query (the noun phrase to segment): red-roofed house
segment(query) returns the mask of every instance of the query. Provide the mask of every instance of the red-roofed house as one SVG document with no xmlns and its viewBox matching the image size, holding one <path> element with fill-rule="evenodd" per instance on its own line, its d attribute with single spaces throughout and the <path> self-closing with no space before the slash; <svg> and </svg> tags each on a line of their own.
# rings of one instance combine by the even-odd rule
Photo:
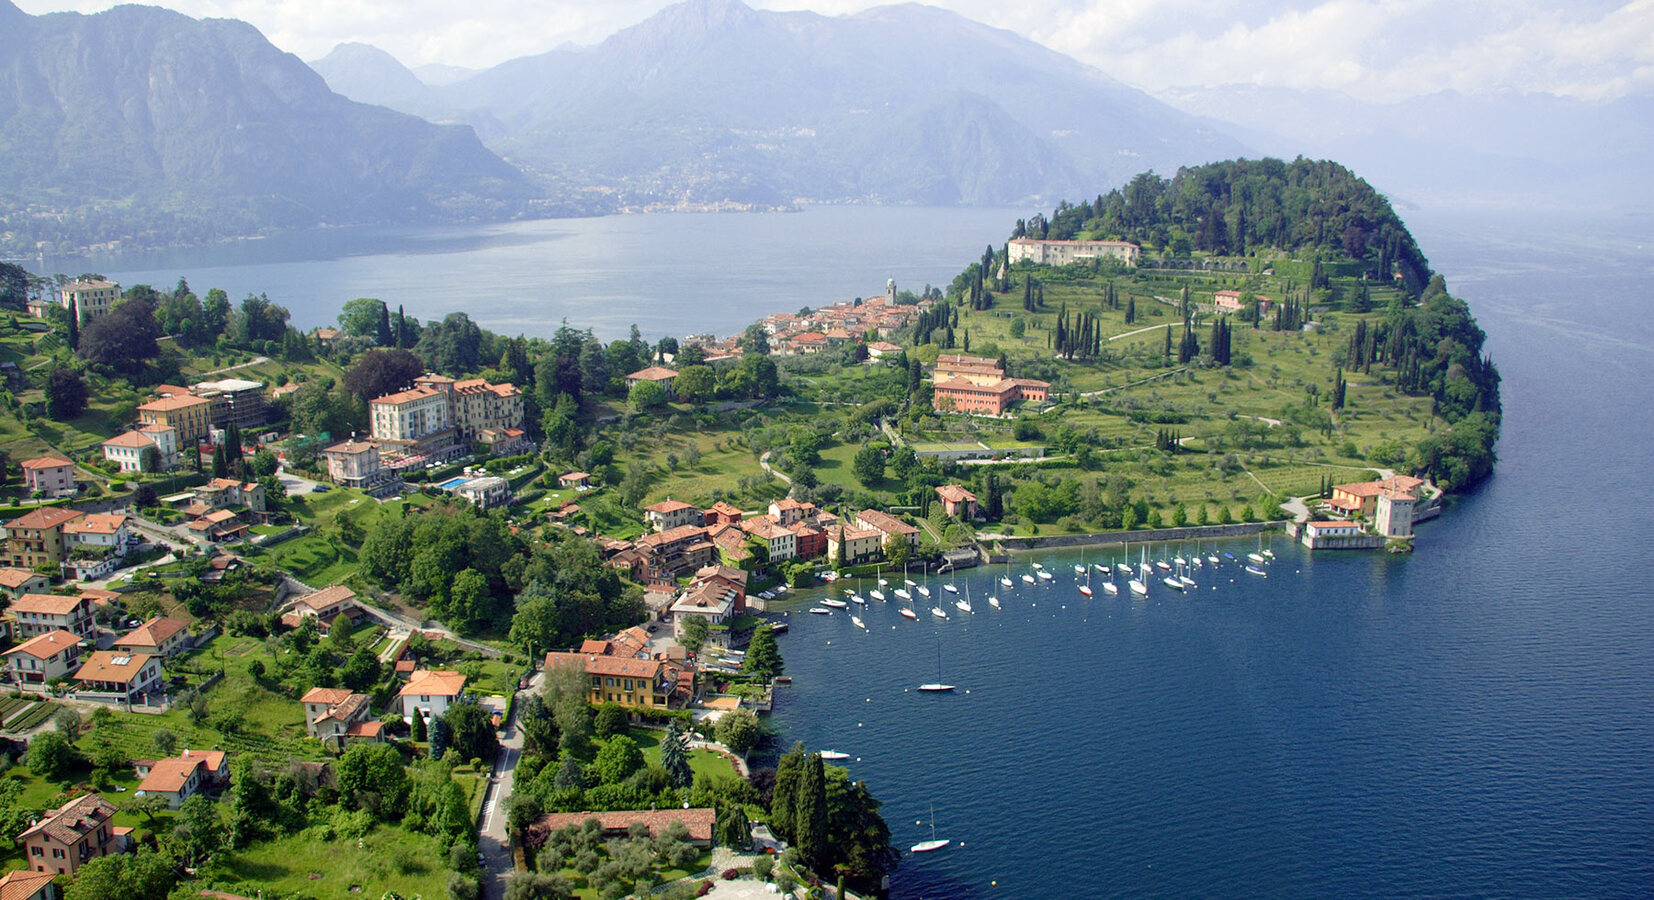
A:
<svg viewBox="0 0 1654 900">
<path fill-rule="evenodd" d="M 21 595 L 7 612 L 17 620 L 19 637 L 27 638 L 58 630 L 69 631 L 81 637 L 90 637 L 93 633 L 93 600 L 84 596 L 67 596 L 33 593 Z"/>
<path fill-rule="evenodd" d="M 399 693 L 404 715 L 411 721 L 414 715 L 422 712 L 429 717 L 440 717 L 449 707 L 463 700 L 466 677 L 459 672 L 443 670 L 415 670 Z"/>
<path fill-rule="evenodd" d="M 942 502 L 947 515 L 967 521 L 974 520 L 978 514 L 978 500 L 974 494 L 957 484 L 938 486 L 935 490 Z"/>
<path fill-rule="evenodd" d="M 326 740 L 347 736 L 351 726 L 367 719 L 371 713 L 370 696 L 341 688 L 325 688 L 317 687 L 308 691 L 301 699 L 305 712 L 307 732 L 311 737 Z"/>
<path fill-rule="evenodd" d="M 49 872 L 40 872 L 25 870 L 13 870 L 0 878 L 0 900 L 58 900 L 59 895 L 54 883 L 55 875 Z"/>
<path fill-rule="evenodd" d="M 0 569 L 0 594 L 13 602 L 25 593 L 45 592 L 49 588 L 50 579 L 45 575 L 24 569 L 5 567 Z"/>
<path fill-rule="evenodd" d="M 860 529 L 878 531 L 883 535 L 882 545 L 887 550 L 898 542 L 911 543 L 919 533 L 919 529 L 880 511 L 869 509 L 857 513 L 856 524 Z"/>
<path fill-rule="evenodd" d="M 45 565 L 57 566 L 64 560 L 67 552 L 67 545 L 62 527 L 86 514 L 80 511 L 64 507 L 40 507 L 6 523 L 5 565 L 25 569 L 33 569 Z"/>
<path fill-rule="evenodd" d="M 640 383 L 649 382 L 659 384 L 670 398 L 675 396 L 675 380 L 679 373 L 675 370 L 659 366 L 650 366 L 624 376 L 628 391 Z"/>
<path fill-rule="evenodd" d="M 181 618 L 154 617 L 115 641 L 114 646 L 142 653 L 150 653 L 164 658 L 172 656 L 189 648 L 191 640 L 188 628 L 189 621 Z"/>
<path fill-rule="evenodd" d="M 110 694 L 109 699 L 133 703 L 149 692 L 161 690 L 164 678 L 160 658 L 152 654 L 99 650 L 90 654 L 74 676 L 74 680 L 80 682 L 82 694 Z"/>
<path fill-rule="evenodd" d="M 117 809 L 95 792 L 78 797 L 56 810 L 51 810 L 15 839 L 24 849 L 25 864 L 34 871 L 72 876 L 79 867 L 92 859 L 126 851 L 130 848 L 130 828 L 110 824 Z"/>
<path fill-rule="evenodd" d="M 553 652 L 546 655 L 545 668 L 548 672 L 563 666 L 579 666 L 591 679 L 589 698 L 594 705 L 609 702 L 637 708 L 667 708 L 678 681 L 678 668 L 658 660 L 587 654 Z"/>
<path fill-rule="evenodd" d="M 210 769 L 202 755 L 190 755 L 187 750 L 185 756 L 163 759 L 136 765 L 141 780 L 137 788 L 137 796 L 157 795 L 165 798 L 169 809 L 177 809 L 191 796 L 212 787 Z"/>
<path fill-rule="evenodd" d="M 699 526 L 704 525 L 702 511 L 697 507 L 688 503 L 668 499 L 644 508 L 645 518 L 656 532 L 664 532 L 683 526 Z"/>
<path fill-rule="evenodd" d="M 32 494 L 37 493 L 48 498 L 71 496 L 76 492 L 73 464 L 70 460 L 60 457 L 51 456 L 22 461 L 19 465 L 22 470 L 25 490 Z"/>
<path fill-rule="evenodd" d="M 8 679 L 14 683 L 40 685 L 57 678 L 65 678 L 79 664 L 81 636 L 65 630 L 54 630 L 30 639 L 5 652 Z"/>
<path fill-rule="evenodd" d="M 659 837 L 675 824 L 683 824 L 688 830 L 689 843 L 704 847 L 711 845 L 716 810 L 709 808 L 674 809 L 669 807 L 661 810 L 558 813 L 545 815 L 530 827 L 529 843 L 535 847 L 543 844 L 548 833 L 574 825 L 579 825 L 589 819 L 597 819 L 605 835 L 624 836 L 635 822 L 648 826 L 651 837 Z"/>
</svg>

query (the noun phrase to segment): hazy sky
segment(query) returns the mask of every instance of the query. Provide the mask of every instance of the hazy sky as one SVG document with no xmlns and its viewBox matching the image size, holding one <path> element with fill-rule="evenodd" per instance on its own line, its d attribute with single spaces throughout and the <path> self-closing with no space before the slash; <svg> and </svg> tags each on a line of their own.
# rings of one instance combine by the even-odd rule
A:
<svg viewBox="0 0 1654 900">
<path fill-rule="evenodd" d="M 1603 99 L 1654 91 L 1654 0 L 1142 0 L 934 0 L 933 4 L 1026 36 L 1147 90 L 1229 83 L 1340 89 L 1373 100 L 1389 100 L 1449 88 L 1470 92 L 1512 89 Z M 195 17 L 235 17 L 252 23 L 280 47 L 307 59 L 319 58 L 343 40 L 372 43 L 412 66 L 431 62 L 479 68 L 569 42 L 592 44 L 670 4 L 667 0 L 260 0 L 161 0 L 160 4 Z M 747 0 L 751 6 L 841 14 L 879 5 L 865 0 Z M 58 10 L 95 11 L 112 5 L 106 0 L 14 0 L 31 14 Z"/>
</svg>

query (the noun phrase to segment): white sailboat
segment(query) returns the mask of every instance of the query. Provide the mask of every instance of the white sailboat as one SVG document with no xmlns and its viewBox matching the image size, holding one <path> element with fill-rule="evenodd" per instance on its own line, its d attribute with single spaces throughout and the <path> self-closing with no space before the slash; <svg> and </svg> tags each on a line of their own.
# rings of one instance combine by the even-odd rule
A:
<svg viewBox="0 0 1654 900">
<path fill-rule="evenodd" d="M 869 592 L 869 596 L 874 599 L 884 603 L 887 599 L 883 592 L 877 589 L 875 589 Z"/>
<path fill-rule="evenodd" d="M 939 606 L 933 606 L 931 609 L 931 614 L 935 617 L 943 619 L 949 618 L 947 613 Z"/>
<path fill-rule="evenodd" d="M 848 605 L 846 601 L 835 598 L 823 598 L 820 602 L 822 606 L 838 609 L 846 609 Z"/>
<path fill-rule="evenodd" d="M 824 760 L 831 761 L 838 761 L 847 759 L 851 756 L 847 753 L 831 750 L 823 750 L 818 752 L 819 757 Z"/>
<path fill-rule="evenodd" d="M 931 808 L 931 828 L 932 836 L 930 840 L 921 842 L 912 846 L 911 852 L 916 853 L 931 852 L 942 848 L 950 844 L 950 839 L 937 839 L 934 821 L 934 804 Z"/>
<path fill-rule="evenodd" d="M 1011 574 L 1011 568 L 1009 556 L 1007 558 L 1007 569 L 1005 575 L 999 579 L 1000 583 L 1003 587 L 1010 588 L 1014 586 L 1010 576 Z"/>
<path fill-rule="evenodd" d="M 882 578 L 882 565 L 876 567 L 876 576 L 877 584 L 881 587 L 888 586 L 888 580 Z"/>
<path fill-rule="evenodd" d="M 1120 574 L 1130 575 L 1133 570 L 1129 563 L 1129 542 L 1126 542 L 1124 547 L 1123 560 L 1115 565 Z"/>
<path fill-rule="evenodd" d="M 1129 588 L 1133 594 L 1146 597 L 1148 593 L 1148 585 L 1151 569 L 1146 560 L 1146 551 L 1143 551 L 1143 559 L 1140 565 L 1138 575 L 1129 581 Z"/>
<path fill-rule="evenodd" d="M 956 686 L 941 682 L 941 653 L 940 642 L 938 638 L 937 646 L 938 652 L 938 679 L 936 682 L 921 684 L 918 688 L 919 691 L 926 692 L 950 692 L 954 690 Z"/>
<path fill-rule="evenodd" d="M 917 615 L 913 609 L 909 606 L 902 606 L 899 611 L 902 616 L 906 618 L 915 620 L 917 619 Z"/>
<path fill-rule="evenodd" d="M 988 602 L 990 606 L 996 609 L 1001 609 L 1001 603 L 997 595 L 990 595 Z"/>
<path fill-rule="evenodd" d="M 860 617 L 853 614 L 850 617 L 853 624 L 857 627 L 865 631 L 868 628 Z"/>
<path fill-rule="evenodd" d="M 960 610 L 966 613 L 975 613 L 969 598 L 969 589 L 967 583 L 965 597 L 955 601 L 955 606 Z"/>
<path fill-rule="evenodd" d="M 1020 576 L 1022 581 L 1025 583 L 1030 584 L 1034 583 L 1036 579 L 1032 574 L 1025 573 Z"/>
</svg>

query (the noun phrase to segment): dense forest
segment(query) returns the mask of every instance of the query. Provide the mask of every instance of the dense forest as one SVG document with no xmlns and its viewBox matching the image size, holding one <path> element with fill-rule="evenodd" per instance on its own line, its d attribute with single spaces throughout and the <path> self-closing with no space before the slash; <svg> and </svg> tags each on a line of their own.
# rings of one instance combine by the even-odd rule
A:
<svg viewBox="0 0 1654 900">
<path fill-rule="evenodd" d="M 1426 259 L 1386 199 L 1348 169 L 1331 161 L 1234 160 L 1182 168 L 1169 180 L 1149 171 L 1138 175 L 1125 186 L 1088 202 L 1061 203 L 1048 220 L 1041 215 L 1017 223 L 1012 238 L 1128 240 L 1175 257 L 1197 252 L 1243 257 L 1267 248 L 1302 255 L 1314 251 L 1335 259 L 1369 262 L 1373 277 L 1387 280 L 1397 273 L 1415 295 L 1422 289 L 1430 272 Z"/>
</svg>

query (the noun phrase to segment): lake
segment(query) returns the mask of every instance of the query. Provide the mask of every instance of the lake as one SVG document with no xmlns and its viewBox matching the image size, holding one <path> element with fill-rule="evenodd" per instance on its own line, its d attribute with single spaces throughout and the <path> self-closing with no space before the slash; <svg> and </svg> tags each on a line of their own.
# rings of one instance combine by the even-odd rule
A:
<svg viewBox="0 0 1654 900">
<path fill-rule="evenodd" d="M 781 647 L 792 677 L 774 717 L 787 739 L 852 754 L 851 773 L 870 782 L 902 849 L 928 837 L 931 804 L 949 849 L 905 858 L 892 883 L 898 897 L 1162 896 L 1166 897 L 1647 896 L 1654 882 L 1654 601 L 1647 538 L 1654 533 L 1654 491 L 1647 473 L 1654 420 L 1648 413 L 1654 339 L 1649 323 L 1650 241 L 1592 223 L 1499 221 L 1440 216 L 1413 222 L 1434 264 L 1476 311 L 1504 376 L 1505 422 L 1497 477 L 1422 529 L 1415 555 L 1308 554 L 1278 538 L 1268 579 L 1246 575 L 1233 564 L 1195 574 L 1201 588 L 1181 596 L 1156 585 L 1149 600 L 1082 598 L 1075 588 L 1074 552 L 1030 555 L 1059 575 L 1049 586 L 998 588 L 990 571 L 966 577 L 977 613 L 912 622 L 875 603 L 862 634 L 843 616 L 794 615 Z M 937 677 L 938 661 L 953 695 L 920 695 L 913 688 Z M 1241 557 L 1255 542 L 1217 545 Z M 982 602 L 989 591 L 1001 594 L 1001 611 Z"/>
<path fill-rule="evenodd" d="M 882 800 L 899 847 L 928 837 L 931 804 L 949 849 L 904 861 L 893 882 L 896 897 L 1183 896 L 1389 897 L 1400 896 L 1632 897 L 1654 890 L 1654 584 L 1651 390 L 1654 386 L 1654 228 L 1646 221 L 1408 213 L 1409 224 L 1455 293 L 1471 301 L 1504 375 L 1505 421 L 1497 476 L 1421 530 L 1416 554 L 1304 554 L 1277 538 L 1270 577 L 1203 571 L 1200 591 L 1139 601 L 1080 598 L 1067 565 L 1077 554 L 1035 556 L 1063 576 L 1051 586 L 1004 590 L 1002 611 L 983 603 L 993 572 L 967 578 L 978 613 L 910 623 L 886 605 L 868 611 L 868 634 L 844 618 L 795 615 L 782 647 L 791 676 L 774 719 L 784 738 L 861 757 L 849 766 Z M 183 273 L 197 290 L 266 291 L 305 327 L 328 321 L 342 301 L 376 295 L 425 319 L 460 308 L 491 329 L 547 335 L 563 318 L 613 339 L 636 321 L 647 334 L 732 333 L 763 314 L 880 293 L 888 276 L 906 288 L 947 281 L 1027 212 L 854 208 L 816 208 L 797 215 L 673 215 L 527 223 L 483 228 L 315 233 L 202 250 L 85 263 L 124 282 L 169 286 Z M 956 694 L 919 696 L 913 688 L 936 677 L 938 662 Z"/>
<path fill-rule="evenodd" d="M 887 278 L 916 293 L 928 283 L 946 285 L 988 246 L 1005 242 L 1016 219 L 1030 211 L 824 206 L 792 214 L 696 213 L 545 220 L 488 226 L 312 230 L 215 246 L 98 257 L 55 258 L 33 268 L 49 273 L 99 272 L 127 287 L 146 283 L 169 292 L 182 274 L 198 295 L 219 286 L 236 302 L 250 293 L 264 293 L 291 311 L 293 324 L 302 329 L 334 324 L 339 308 L 354 297 L 376 297 L 425 321 L 462 309 L 483 327 L 502 333 L 549 336 L 564 322 L 609 340 L 625 337 L 634 322 L 650 339 L 704 332 L 732 335 L 763 315 L 884 294 Z"/>
</svg>

